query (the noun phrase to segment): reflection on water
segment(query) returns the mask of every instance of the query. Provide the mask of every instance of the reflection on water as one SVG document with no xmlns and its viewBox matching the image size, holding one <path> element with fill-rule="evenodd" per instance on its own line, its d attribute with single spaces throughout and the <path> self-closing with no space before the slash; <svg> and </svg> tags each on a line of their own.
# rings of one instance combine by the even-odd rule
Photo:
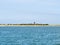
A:
<svg viewBox="0 0 60 45">
<path fill-rule="evenodd" d="M 60 45 L 60 27 L 0 27 L 0 45 Z"/>
</svg>

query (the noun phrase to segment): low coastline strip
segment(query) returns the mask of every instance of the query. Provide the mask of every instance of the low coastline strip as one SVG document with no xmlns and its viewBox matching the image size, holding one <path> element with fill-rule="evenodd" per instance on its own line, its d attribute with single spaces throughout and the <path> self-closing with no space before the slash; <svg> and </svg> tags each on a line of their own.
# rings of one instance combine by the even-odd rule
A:
<svg viewBox="0 0 60 45">
<path fill-rule="evenodd" d="M 48 24 L 0 24 L 0 26 L 48 26 Z"/>
<path fill-rule="evenodd" d="M 0 24 L 0 26 L 60 26 L 60 24 Z"/>
</svg>

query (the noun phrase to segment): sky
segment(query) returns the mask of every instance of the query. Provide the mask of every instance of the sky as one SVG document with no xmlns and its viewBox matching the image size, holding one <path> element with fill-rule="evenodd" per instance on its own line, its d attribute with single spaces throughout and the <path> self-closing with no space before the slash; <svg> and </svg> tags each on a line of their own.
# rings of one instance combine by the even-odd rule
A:
<svg viewBox="0 0 60 45">
<path fill-rule="evenodd" d="M 60 0 L 0 0 L 0 24 L 13 24 L 26 23 L 33 23 L 35 21 L 37 23 L 41 23 L 46 24 L 44 23 L 53 24 L 60 24 Z"/>
</svg>

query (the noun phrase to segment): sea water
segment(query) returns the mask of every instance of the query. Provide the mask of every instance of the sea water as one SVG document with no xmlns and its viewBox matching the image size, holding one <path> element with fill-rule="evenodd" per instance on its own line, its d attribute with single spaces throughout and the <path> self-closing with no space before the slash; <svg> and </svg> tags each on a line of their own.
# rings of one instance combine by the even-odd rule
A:
<svg viewBox="0 0 60 45">
<path fill-rule="evenodd" d="M 58 44 L 59 45 L 60 43 L 60 27 L 50 27 L 52 26 L 48 27 L 40 27 L 42 26 L 38 27 L 32 27 L 34 26 L 30 27 L 15 27 L 11 26 L 13 27 L 0 27 L 0 45 L 57 45 Z"/>
</svg>

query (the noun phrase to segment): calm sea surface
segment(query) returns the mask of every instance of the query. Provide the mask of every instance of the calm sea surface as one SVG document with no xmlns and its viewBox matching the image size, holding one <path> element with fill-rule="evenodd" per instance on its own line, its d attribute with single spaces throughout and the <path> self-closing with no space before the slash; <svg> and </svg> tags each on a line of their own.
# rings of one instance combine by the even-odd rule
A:
<svg viewBox="0 0 60 45">
<path fill-rule="evenodd" d="M 0 45 L 54 45 L 58 44 L 59 45 L 60 43 L 60 27 L 0 27 Z"/>
</svg>

